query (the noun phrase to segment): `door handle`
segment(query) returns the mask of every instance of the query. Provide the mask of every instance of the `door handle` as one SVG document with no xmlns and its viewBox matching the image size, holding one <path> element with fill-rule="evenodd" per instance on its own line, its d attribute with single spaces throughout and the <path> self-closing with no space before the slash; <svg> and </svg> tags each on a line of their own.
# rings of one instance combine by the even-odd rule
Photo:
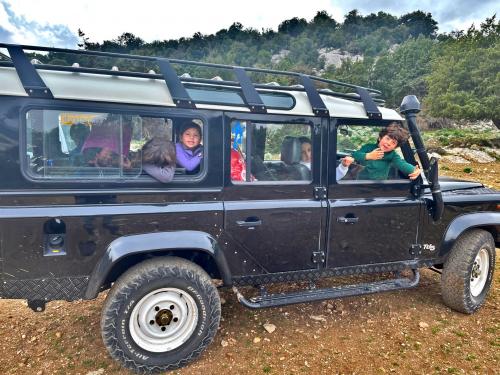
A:
<svg viewBox="0 0 500 375">
<path fill-rule="evenodd" d="M 353 224 L 358 222 L 359 220 L 359 218 L 357 217 L 337 217 L 337 222 L 347 224 Z"/>
<path fill-rule="evenodd" d="M 257 218 L 248 218 L 245 220 L 237 220 L 236 223 L 238 226 L 243 227 L 251 227 L 258 226 L 262 225 L 262 220 L 261 220 Z"/>
</svg>

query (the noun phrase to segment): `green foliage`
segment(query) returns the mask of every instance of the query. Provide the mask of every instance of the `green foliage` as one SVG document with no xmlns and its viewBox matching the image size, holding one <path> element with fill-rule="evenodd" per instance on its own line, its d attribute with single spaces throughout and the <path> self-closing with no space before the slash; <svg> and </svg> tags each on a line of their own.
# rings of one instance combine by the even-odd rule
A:
<svg viewBox="0 0 500 375">
<path fill-rule="evenodd" d="M 371 83 L 383 92 L 389 107 L 398 107 L 404 96 L 410 93 L 419 97 L 425 96 L 427 90 L 425 80 L 426 75 L 430 73 L 431 69 L 431 56 L 436 44 L 432 39 L 421 36 L 415 39 L 411 38 L 402 44 L 393 52 L 387 52 L 381 55 L 373 68 Z"/>
<path fill-rule="evenodd" d="M 415 11 L 397 17 L 384 12 L 372 13 L 365 16 L 355 9 L 346 14 L 341 24 L 325 11 L 318 11 L 311 21 L 296 17 L 282 21 L 276 32 L 270 29 L 255 30 L 237 22 L 210 35 L 205 35 L 198 32 L 189 37 L 172 40 L 159 40 L 147 42 L 132 33 L 126 32 L 114 39 L 95 44 L 83 31 L 78 30 L 81 48 L 91 50 L 161 56 L 170 58 L 302 72 L 310 74 L 324 68 L 325 62 L 318 54 L 319 48 L 333 48 L 362 55 L 364 60 L 355 62 L 347 60 L 338 68 L 329 66 L 323 77 L 379 89 L 383 94 L 388 107 L 398 107 L 404 95 L 415 94 L 423 101 L 423 108 L 435 117 L 478 119 L 493 119 L 500 127 L 500 39 L 499 24 L 494 16 L 483 23 L 480 28 L 437 35 L 437 23 L 429 12 Z M 50 53 L 46 55 L 30 54 L 30 58 L 35 58 L 44 63 L 67 65 L 78 63 L 83 67 L 110 68 L 115 65 L 121 70 L 148 72 L 151 68 L 159 73 L 159 67 L 153 62 L 138 62 L 132 60 Z M 192 76 L 207 78 L 217 76 L 231 80 L 236 79 L 231 71 L 202 67 L 176 65 L 178 74 L 188 73 Z M 297 84 L 292 78 L 261 73 L 259 77 L 261 83 L 275 81 L 281 84 Z M 272 61 L 272 57 L 285 49 L 289 52 L 283 58 Z"/>
<path fill-rule="evenodd" d="M 441 43 L 441 49 L 432 62 L 432 68 L 427 80 L 429 91 L 425 103 L 431 115 L 459 119 L 492 119 L 500 122 L 500 26 L 494 16 L 482 23 L 480 29 L 471 28 L 464 34 L 456 34 Z"/>
</svg>

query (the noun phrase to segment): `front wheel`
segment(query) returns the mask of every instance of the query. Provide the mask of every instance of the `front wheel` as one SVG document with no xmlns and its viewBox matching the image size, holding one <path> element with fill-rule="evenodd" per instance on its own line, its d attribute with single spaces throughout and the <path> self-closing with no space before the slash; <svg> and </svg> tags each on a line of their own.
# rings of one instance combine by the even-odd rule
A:
<svg viewBox="0 0 500 375">
<path fill-rule="evenodd" d="M 220 318 L 220 300 L 216 289 L 207 273 L 195 264 L 180 258 L 165 257 L 150 260 L 140 263 L 123 274 L 113 286 L 104 303 L 101 321 L 102 336 L 105 345 L 113 358 L 118 361 L 125 367 L 137 372 L 146 373 L 156 373 L 182 367 L 199 356 L 216 334 Z"/>
<path fill-rule="evenodd" d="M 495 246 L 493 238 L 489 232 L 477 229 L 469 231 L 459 237 L 457 241 L 454 245 L 449 256 L 444 265 L 442 274 L 441 285 L 443 299 L 446 305 L 457 311 L 469 314 L 473 313 L 482 305 L 485 300 L 492 281 L 495 264 Z"/>
</svg>

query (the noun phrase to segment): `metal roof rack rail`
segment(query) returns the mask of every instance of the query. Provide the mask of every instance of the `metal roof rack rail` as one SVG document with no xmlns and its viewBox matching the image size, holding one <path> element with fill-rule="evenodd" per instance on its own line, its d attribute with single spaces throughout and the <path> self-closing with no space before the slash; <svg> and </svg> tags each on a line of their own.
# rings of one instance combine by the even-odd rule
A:
<svg viewBox="0 0 500 375">
<path fill-rule="evenodd" d="M 251 112 L 266 113 L 267 109 L 257 89 L 285 90 L 294 91 L 305 91 L 314 114 L 321 116 L 329 116 L 329 111 L 320 95 L 337 97 L 349 100 L 362 102 L 367 115 L 371 119 L 382 118 L 376 103 L 383 105 L 384 101 L 378 97 L 382 93 L 374 89 L 300 73 L 250 67 L 235 66 L 159 57 L 85 50 L 75 50 L 58 48 L 0 43 L 0 48 L 5 48 L 9 51 L 11 62 L 5 61 L 0 61 L 0 66 L 14 66 L 28 95 L 42 97 L 53 97 L 38 73 L 37 69 L 86 73 L 157 79 L 161 79 L 165 81 L 176 106 L 187 108 L 196 108 L 196 102 L 192 99 L 182 82 L 201 83 L 221 86 L 231 86 L 240 88 L 245 103 Z M 32 64 L 25 55 L 25 50 L 30 51 L 61 53 L 116 58 L 156 63 L 160 70 L 161 74 L 157 74 L 152 70 L 142 72 L 113 69 L 87 68 L 75 64 L 68 66 L 45 64 Z M 186 74 L 178 75 L 172 64 L 186 65 L 228 70 L 233 72 L 236 81 L 193 78 Z M 296 78 L 300 85 L 290 86 L 270 85 L 266 83 L 253 83 L 248 73 L 259 73 L 291 77 Z M 353 94 L 339 92 L 328 89 L 319 89 L 314 85 L 318 82 L 328 85 L 354 89 L 357 93 Z"/>
</svg>

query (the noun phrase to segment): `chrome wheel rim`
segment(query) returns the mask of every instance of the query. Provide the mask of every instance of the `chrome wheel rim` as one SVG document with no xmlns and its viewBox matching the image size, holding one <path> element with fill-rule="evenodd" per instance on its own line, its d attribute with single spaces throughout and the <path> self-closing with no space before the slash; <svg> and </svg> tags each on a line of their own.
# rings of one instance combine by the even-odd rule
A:
<svg viewBox="0 0 500 375">
<path fill-rule="evenodd" d="M 129 330 L 132 337 L 136 344 L 143 349 L 148 351 L 157 353 L 170 351 L 177 348 L 187 341 L 194 331 L 197 325 L 198 319 L 198 308 L 194 299 L 187 293 L 182 290 L 175 288 L 163 288 L 154 291 L 146 295 L 137 303 L 132 312 L 129 323 Z"/>
<path fill-rule="evenodd" d="M 486 248 L 482 248 L 477 254 L 472 267 L 470 278 L 470 290 L 471 294 L 475 297 L 479 296 L 482 292 L 486 283 L 488 275 L 489 267 L 489 254 Z"/>
</svg>

